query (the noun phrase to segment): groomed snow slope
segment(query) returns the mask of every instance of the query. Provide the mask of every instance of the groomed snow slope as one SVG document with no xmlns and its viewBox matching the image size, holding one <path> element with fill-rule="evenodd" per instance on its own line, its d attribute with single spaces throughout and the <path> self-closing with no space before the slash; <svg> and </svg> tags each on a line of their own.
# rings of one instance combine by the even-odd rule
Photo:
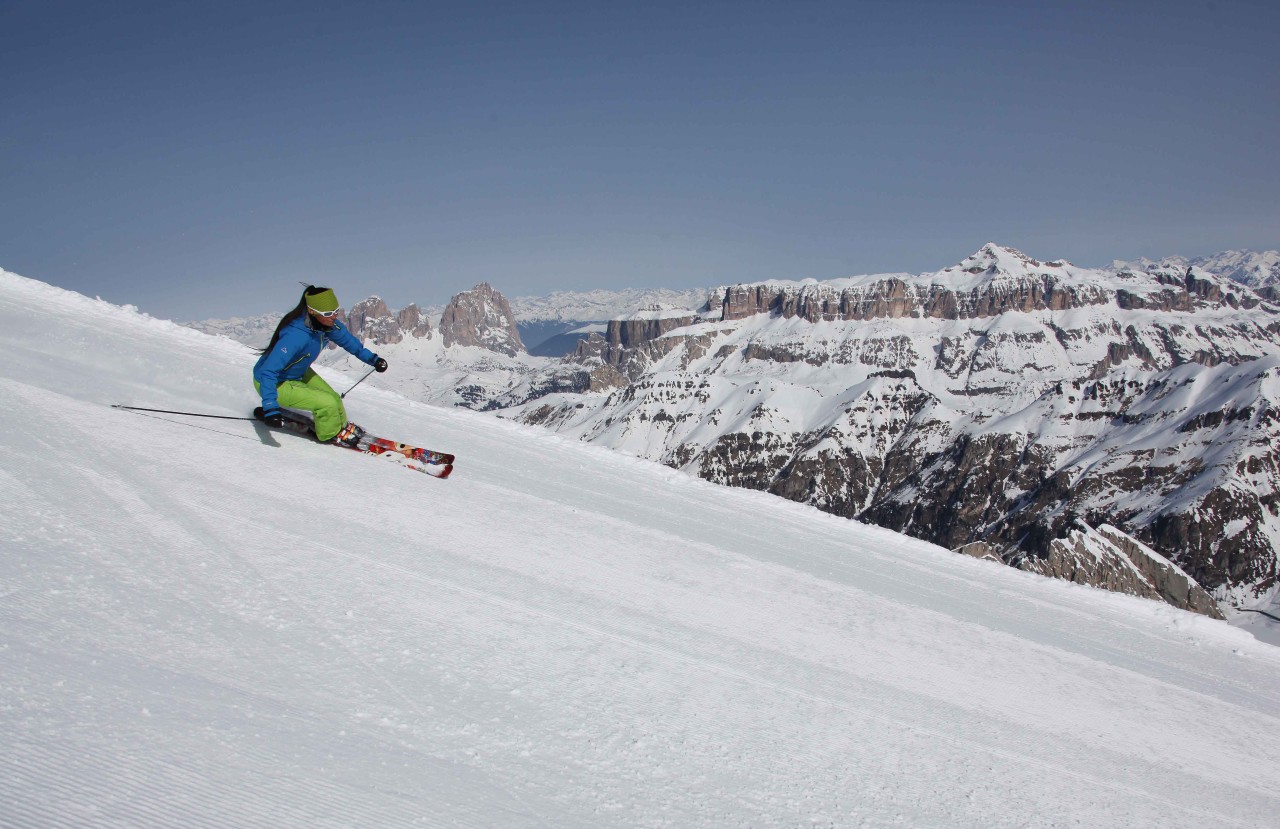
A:
<svg viewBox="0 0 1280 829">
<path fill-rule="evenodd" d="M 370 458 L 256 430 L 253 423 L 143 416 L 108 408 L 110 402 L 241 415 L 254 406 L 246 348 L 0 271 L 0 540 L 0 826 L 423 826 L 436 827 L 1265 826 L 1280 814 L 1280 651 L 1224 624 L 1149 602 L 1024 574 L 757 493 L 713 486 L 668 469 L 470 412 L 429 407 L 365 386 L 347 399 L 352 416 L 375 432 L 458 453 L 455 478 L 440 482 Z"/>
</svg>

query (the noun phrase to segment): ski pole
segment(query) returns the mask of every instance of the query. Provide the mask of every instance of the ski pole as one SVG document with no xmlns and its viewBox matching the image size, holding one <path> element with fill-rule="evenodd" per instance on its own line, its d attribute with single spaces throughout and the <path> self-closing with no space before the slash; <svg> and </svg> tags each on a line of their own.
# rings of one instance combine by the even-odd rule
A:
<svg viewBox="0 0 1280 829">
<path fill-rule="evenodd" d="M 377 368 L 371 370 L 358 380 L 345 392 L 340 395 L 340 398 L 344 398 L 348 394 L 357 386 L 371 375 Z"/>
<path fill-rule="evenodd" d="M 238 420 L 255 420 L 251 417 L 239 417 L 182 411 L 166 410 L 129 406 L 118 404 L 112 404 L 112 408 L 142 412 L 147 412 L 164 413 L 187 416 L 219 419 Z"/>
</svg>

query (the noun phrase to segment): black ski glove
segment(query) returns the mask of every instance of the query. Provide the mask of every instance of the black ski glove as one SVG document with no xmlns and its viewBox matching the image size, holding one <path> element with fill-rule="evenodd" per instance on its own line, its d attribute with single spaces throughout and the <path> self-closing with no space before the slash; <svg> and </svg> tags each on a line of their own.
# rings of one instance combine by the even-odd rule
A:
<svg viewBox="0 0 1280 829">
<path fill-rule="evenodd" d="M 283 413 L 278 409 L 273 409 L 263 412 L 263 422 L 267 425 L 273 428 L 281 428 L 283 425 Z"/>
<path fill-rule="evenodd" d="M 388 367 L 387 361 L 381 357 L 377 357 L 373 363 L 373 367 L 377 372 L 381 373 L 386 371 Z"/>
</svg>

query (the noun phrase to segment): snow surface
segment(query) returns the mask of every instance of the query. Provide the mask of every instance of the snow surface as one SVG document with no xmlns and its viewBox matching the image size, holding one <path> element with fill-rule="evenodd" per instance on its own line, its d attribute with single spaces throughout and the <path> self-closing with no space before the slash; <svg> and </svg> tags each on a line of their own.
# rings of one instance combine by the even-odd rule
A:
<svg viewBox="0 0 1280 829">
<path fill-rule="evenodd" d="M 0 271 L 0 458 L 0 826 L 425 826 L 434 827 L 1269 826 L 1280 808 L 1280 684 L 1280 650 L 1227 625 L 1161 604 L 1022 573 L 759 493 L 719 487 L 654 464 L 469 411 L 430 407 L 365 384 L 347 399 L 352 416 L 374 432 L 458 453 L 455 477 L 445 482 L 244 423 L 111 410 L 110 403 L 243 415 L 254 405 L 249 349 Z M 354 380 L 323 369 L 338 387 Z"/>
</svg>

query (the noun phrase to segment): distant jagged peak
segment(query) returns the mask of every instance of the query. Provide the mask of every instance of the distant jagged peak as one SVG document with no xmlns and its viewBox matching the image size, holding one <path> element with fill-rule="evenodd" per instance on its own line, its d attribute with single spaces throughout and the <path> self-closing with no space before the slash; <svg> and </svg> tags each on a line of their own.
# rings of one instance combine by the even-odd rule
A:
<svg viewBox="0 0 1280 829">
<path fill-rule="evenodd" d="M 433 333 L 429 319 L 423 315 L 416 304 L 411 304 L 397 312 L 389 308 L 381 297 L 373 295 L 352 305 L 345 315 L 345 322 L 358 337 L 378 345 L 387 345 L 403 341 L 406 337 L 416 339 L 430 339 Z"/>
<path fill-rule="evenodd" d="M 1184 272 L 1191 264 L 1191 260 L 1183 256 L 1174 255 L 1155 260 L 1144 256 L 1134 260 L 1112 260 L 1111 269 L 1118 272 L 1143 273 L 1153 273 L 1168 270 L 1180 270 Z"/>
<path fill-rule="evenodd" d="M 506 298 L 487 282 L 481 282 L 471 289 L 455 295 L 442 314 L 440 328 L 445 346 L 476 346 L 512 357 L 526 350 L 518 332 L 514 315 Z"/>
<path fill-rule="evenodd" d="M 354 313 L 360 310 L 370 316 L 385 316 L 390 313 L 389 309 L 384 300 L 379 296 L 375 294 L 352 305 L 348 313 Z"/>
</svg>

